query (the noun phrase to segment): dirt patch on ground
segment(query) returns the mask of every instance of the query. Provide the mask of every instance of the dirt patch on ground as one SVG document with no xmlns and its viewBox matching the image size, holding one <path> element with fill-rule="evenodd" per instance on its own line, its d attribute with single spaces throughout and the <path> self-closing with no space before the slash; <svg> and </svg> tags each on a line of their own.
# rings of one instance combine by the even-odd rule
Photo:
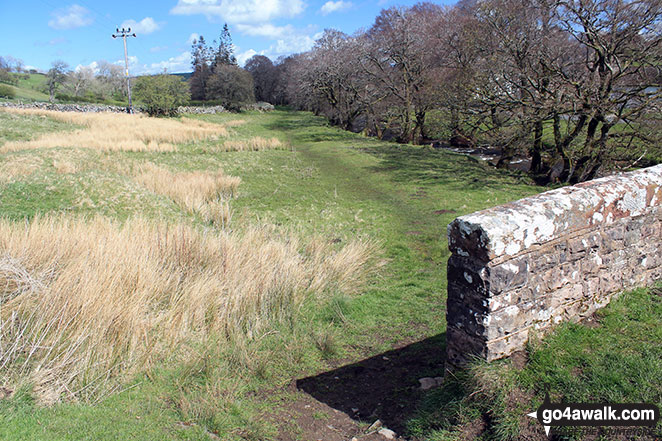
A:
<svg viewBox="0 0 662 441">
<path fill-rule="evenodd" d="M 292 382 L 291 388 L 297 391 L 295 399 L 284 404 L 283 411 L 278 417 L 279 421 L 287 421 L 279 427 L 278 441 L 296 441 L 300 440 L 311 441 L 349 441 L 353 439 L 363 441 L 382 441 L 386 439 L 376 429 L 369 430 L 369 426 L 354 419 L 349 415 L 324 403 L 317 400 L 308 394 L 297 389 L 296 382 Z M 405 440 L 399 437 L 393 439 Z"/>
<path fill-rule="evenodd" d="M 518 370 L 522 370 L 527 365 L 529 360 L 528 353 L 522 349 L 521 351 L 517 351 L 513 353 L 510 357 L 511 363 L 514 368 Z"/>
<path fill-rule="evenodd" d="M 600 319 L 600 317 L 595 313 L 594 312 L 591 316 L 587 317 L 583 320 L 581 320 L 581 324 L 590 328 L 597 328 L 601 326 Z"/>
<path fill-rule="evenodd" d="M 423 393 L 420 387 L 419 378 L 443 376 L 445 355 L 444 346 L 444 334 L 406 345 L 396 349 L 316 375 L 294 381 L 290 386 L 295 398 L 283 400 L 280 415 L 273 417 L 274 421 L 288 421 L 280 426 L 279 441 L 307 440 L 344 441 L 356 440 L 381 441 L 387 440 L 389 433 L 381 430 L 386 429 L 394 432 L 394 437 L 389 439 L 407 440 L 406 423 L 412 418 Z"/>
<path fill-rule="evenodd" d="M 487 425 L 485 421 L 481 416 L 468 423 L 461 426 L 460 430 L 461 434 L 459 438 L 460 441 L 471 441 L 477 439 L 485 430 Z"/>
</svg>

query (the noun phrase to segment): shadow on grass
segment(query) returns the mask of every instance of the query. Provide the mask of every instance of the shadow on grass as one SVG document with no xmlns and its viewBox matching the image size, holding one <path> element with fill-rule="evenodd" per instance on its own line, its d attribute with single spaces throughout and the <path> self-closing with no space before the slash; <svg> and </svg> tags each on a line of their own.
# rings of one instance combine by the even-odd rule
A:
<svg viewBox="0 0 662 441">
<path fill-rule="evenodd" d="M 426 146 L 402 145 L 379 141 L 375 138 L 367 138 L 328 125 L 324 118 L 298 112 L 288 112 L 266 126 L 271 130 L 284 131 L 294 143 L 329 142 L 341 142 L 381 159 L 381 163 L 369 170 L 377 172 L 387 172 L 391 174 L 394 181 L 422 185 L 448 184 L 463 189 L 479 190 L 488 186 L 494 189 L 507 189 L 512 187 L 513 183 L 532 184 L 531 180 L 524 174 L 520 172 L 495 169 L 472 157 Z"/>
<path fill-rule="evenodd" d="M 291 136 L 291 140 L 297 143 L 323 142 L 336 141 L 344 141 L 349 142 L 357 140 L 357 134 L 329 126 L 327 121 L 323 117 L 315 116 L 311 114 L 301 112 L 291 111 L 289 112 L 283 112 L 280 117 L 264 126 L 269 129 L 286 132 Z"/>
<path fill-rule="evenodd" d="M 406 432 L 407 422 L 413 418 L 424 393 L 420 388 L 419 379 L 425 377 L 438 377 L 443 375 L 445 362 L 445 332 L 436 336 L 383 353 L 367 359 L 310 377 L 297 380 L 297 388 L 309 394 L 319 401 L 345 413 L 355 420 L 369 424 L 374 423 L 378 418 L 387 427 L 401 434 Z"/>
<path fill-rule="evenodd" d="M 455 184 L 464 189 L 479 190 L 488 186 L 494 189 L 506 189 L 511 188 L 514 182 L 530 183 L 529 179 L 521 173 L 494 169 L 475 158 L 434 148 L 404 145 L 396 146 L 387 144 L 378 146 L 360 149 L 369 154 L 376 156 L 382 160 L 378 166 L 373 167 L 374 171 L 381 172 L 390 172 L 396 182 L 411 182 L 421 185 Z"/>
</svg>

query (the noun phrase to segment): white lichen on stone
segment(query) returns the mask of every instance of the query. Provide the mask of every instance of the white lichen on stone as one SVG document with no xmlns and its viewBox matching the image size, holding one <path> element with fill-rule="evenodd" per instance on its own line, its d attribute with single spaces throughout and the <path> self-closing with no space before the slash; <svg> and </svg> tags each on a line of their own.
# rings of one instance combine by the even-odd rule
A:
<svg viewBox="0 0 662 441">
<path fill-rule="evenodd" d="M 658 187 L 662 186 L 662 164 L 643 170 L 594 180 L 581 186 L 560 188 L 508 204 L 457 218 L 449 227 L 449 237 L 455 228 L 464 239 L 479 231 L 476 249 L 461 248 L 463 253 L 481 252 L 489 259 L 505 255 L 513 256 L 537 244 L 543 244 L 564 234 L 583 229 L 590 225 L 611 224 L 618 218 L 643 214 L 651 208 L 660 204 L 659 191 L 648 201 L 650 186 Z M 459 247 L 454 248 L 453 240 L 448 240 L 452 248 L 457 254 Z"/>
</svg>

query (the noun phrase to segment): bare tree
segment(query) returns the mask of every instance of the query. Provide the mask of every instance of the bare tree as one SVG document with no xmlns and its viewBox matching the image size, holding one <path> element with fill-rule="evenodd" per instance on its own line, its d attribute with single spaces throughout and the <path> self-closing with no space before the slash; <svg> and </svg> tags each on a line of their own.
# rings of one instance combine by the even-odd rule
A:
<svg viewBox="0 0 662 441">
<path fill-rule="evenodd" d="M 124 74 L 124 70 L 122 66 L 110 63 L 106 61 L 100 61 L 98 64 L 98 69 L 97 80 L 103 94 L 104 95 L 122 99 L 126 96 L 126 91 Z"/>
<path fill-rule="evenodd" d="M 82 66 L 69 73 L 67 77 L 67 84 L 74 96 L 81 96 L 89 89 L 94 80 L 95 75 L 93 67 L 87 66 Z"/>
<path fill-rule="evenodd" d="M 560 0 L 556 11 L 559 26 L 575 40 L 584 55 L 574 70 L 559 76 L 566 85 L 574 87 L 577 106 L 566 110 L 570 123 L 575 124 L 570 134 L 582 133 L 583 141 L 575 154 L 574 161 L 565 168 L 569 182 L 575 182 L 591 179 L 602 164 L 609 159 L 609 152 L 615 148 L 631 146 L 634 139 L 640 138 L 645 134 L 640 130 L 643 119 L 652 113 L 659 112 L 660 91 L 656 73 L 662 64 L 660 21 L 662 17 L 662 2 L 655 0 L 626 1 L 622 0 Z M 559 148 L 568 148 L 568 143 L 564 138 L 556 136 L 561 132 L 561 120 L 555 116 L 554 123 L 555 140 Z M 617 124 L 621 126 L 621 130 L 613 130 Z"/>
<path fill-rule="evenodd" d="M 51 68 L 47 73 L 46 78 L 46 84 L 49 94 L 49 101 L 54 102 L 55 94 L 60 86 L 66 81 L 67 77 L 68 64 L 63 61 L 59 60 L 52 63 Z"/>
<path fill-rule="evenodd" d="M 656 75 L 651 75 L 660 65 L 660 33 L 656 25 L 660 19 L 660 4 L 658 0 L 627 2 L 621 0 L 559 1 L 537 0 L 493 0 L 480 3 L 477 15 L 489 38 L 478 43 L 486 50 L 477 63 L 485 78 L 472 90 L 479 96 L 485 112 L 497 113 L 500 117 L 500 143 L 504 149 L 502 160 L 508 159 L 517 148 L 524 148 L 532 158 L 531 171 L 546 180 L 550 179 L 573 182 L 591 179 L 610 158 L 637 144 L 636 139 L 651 134 L 642 127 L 659 101 Z M 543 140 L 546 124 L 551 130 L 552 150 L 545 154 Z M 612 131 L 617 124 L 621 129 Z"/>
<path fill-rule="evenodd" d="M 337 31 L 326 31 L 310 51 L 283 59 L 275 67 L 275 95 L 297 107 L 327 116 L 331 122 L 350 129 L 363 125 L 368 133 L 381 137 L 392 134 L 401 142 L 419 142 L 426 139 L 426 116 L 431 109 L 446 116 L 450 141 L 489 142 L 502 148 L 501 165 L 517 153 L 531 157 L 531 172 L 544 183 L 550 180 L 577 182 L 595 177 L 601 167 L 616 160 L 640 158 L 647 149 L 658 150 L 662 53 L 661 0 L 467 0 L 447 9 L 430 3 L 384 9 L 369 29 L 350 36 Z"/>
<path fill-rule="evenodd" d="M 274 102 L 274 93 L 276 85 L 277 76 L 276 68 L 271 60 L 267 57 L 263 55 L 254 55 L 245 63 L 245 69 L 250 73 L 253 78 L 255 91 L 255 98 L 259 101 Z"/>
<path fill-rule="evenodd" d="M 430 30 L 429 21 L 435 21 L 436 16 L 442 13 L 442 7 L 428 3 L 421 3 L 411 8 L 393 7 L 382 11 L 371 28 L 367 31 L 364 70 L 380 87 L 388 92 L 394 103 L 391 109 L 398 112 L 399 128 L 398 139 L 403 142 L 418 142 L 421 137 L 427 111 L 437 103 L 436 91 L 435 58 L 426 44 L 427 35 Z"/>
</svg>

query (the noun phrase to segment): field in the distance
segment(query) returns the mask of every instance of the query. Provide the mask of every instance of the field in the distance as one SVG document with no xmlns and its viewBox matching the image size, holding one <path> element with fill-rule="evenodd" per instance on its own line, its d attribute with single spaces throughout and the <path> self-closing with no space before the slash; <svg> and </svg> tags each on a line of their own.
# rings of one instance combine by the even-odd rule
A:
<svg viewBox="0 0 662 441">
<path fill-rule="evenodd" d="M 16 329 L 37 329 L 32 340 L 10 353 L 3 334 L 1 355 L 7 360 L 0 406 L 0 439 L 326 439 L 369 438 L 361 434 L 377 418 L 401 435 L 423 439 L 455 439 L 474 430 L 487 439 L 515 438 L 519 433 L 540 437 L 542 429 L 522 416 L 539 404 L 547 387 L 554 397 L 661 402 L 660 297 L 638 290 L 600 314 L 600 327 L 568 326 L 543 343 L 531 346 L 528 365 L 514 367 L 509 361 L 478 367 L 425 394 L 418 389 L 418 378 L 443 374 L 447 248 L 444 228 L 453 217 L 539 192 L 521 176 L 494 171 L 470 158 L 424 147 L 399 146 L 361 137 L 329 127 L 322 120 L 305 113 L 278 111 L 266 114 L 188 116 L 155 123 L 214 129 L 208 136 L 162 140 L 143 132 L 141 144 L 98 145 L 92 141 L 95 121 L 55 115 L 0 113 L 0 200 L 4 219 L 0 224 L 0 275 L 6 288 L 0 300 L 2 324 L 12 323 L 8 309 L 41 312 L 39 326 L 20 320 Z M 67 326 L 54 326 L 65 311 Z M 45 297 L 50 308 L 34 308 Z"/>
<path fill-rule="evenodd" d="M 46 76 L 43 74 L 22 74 L 19 79 L 17 84 L 8 86 L 15 92 L 15 99 L 31 101 L 48 101 L 49 95 L 45 92 L 46 88 Z"/>
</svg>

